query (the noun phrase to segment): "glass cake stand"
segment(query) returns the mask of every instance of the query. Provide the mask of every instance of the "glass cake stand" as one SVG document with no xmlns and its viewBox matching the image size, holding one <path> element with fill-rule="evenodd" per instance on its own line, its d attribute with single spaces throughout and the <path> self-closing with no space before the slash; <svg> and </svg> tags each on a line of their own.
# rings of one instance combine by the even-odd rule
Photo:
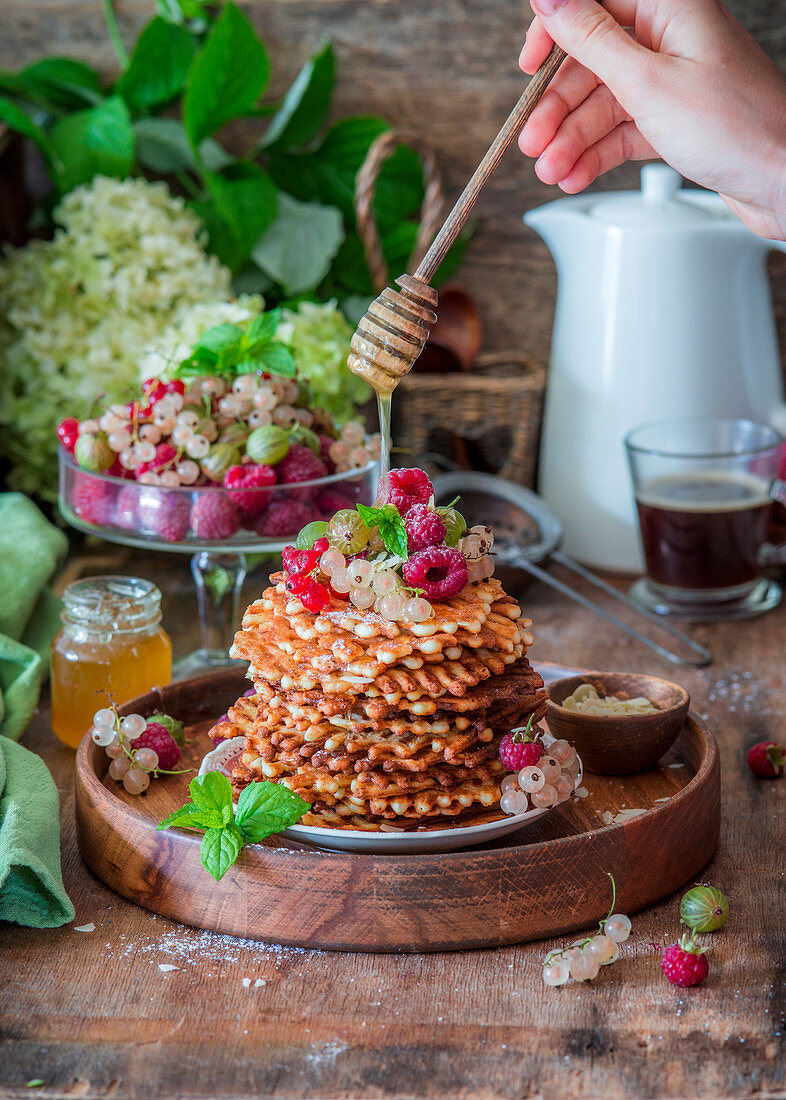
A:
<svg viewBox="0 0 786 1100">
<path fill-rule="evenodd" d="M 147 550 L 190 554 L 199 610 L 202 646 L 177 662 L 173 676 L 180 680 L 203 670 L 235 664 L 227 655 L 240 619 L 240 594 L 249 566 L 248 555 L 276 554 L 293 541 L 299 530 L 312 520 L 327 520 L 338 510 L 373 501 L 379 474 L 379 464 L 374 460 L 365 467 L 295 484 L 229 491 L 220 486 L 169 488 L 82 470 L 69 453 L 61 447 L 59 453 L 58 507 L 70 526 L 116 544 Z"/>
</svg>

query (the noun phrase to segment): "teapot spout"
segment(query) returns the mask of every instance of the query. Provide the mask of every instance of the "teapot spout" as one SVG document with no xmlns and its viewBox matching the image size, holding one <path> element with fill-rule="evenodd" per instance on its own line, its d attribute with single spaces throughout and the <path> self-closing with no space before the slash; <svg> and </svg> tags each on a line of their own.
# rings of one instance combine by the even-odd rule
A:
<svg viewBox="0 0 786 1100">
<path fill-rule="evenodd" d="M 557 264 L 568 258 L 568 249 L 573 255 L 577 246 L 581 243 L 587 230 L 592 224 L 586 213 L 588 201 L 584 195 L 559 199 L 528 211 L 523 216 L 523 222 L 539 234 L 549 248 Z"/>
</svg>

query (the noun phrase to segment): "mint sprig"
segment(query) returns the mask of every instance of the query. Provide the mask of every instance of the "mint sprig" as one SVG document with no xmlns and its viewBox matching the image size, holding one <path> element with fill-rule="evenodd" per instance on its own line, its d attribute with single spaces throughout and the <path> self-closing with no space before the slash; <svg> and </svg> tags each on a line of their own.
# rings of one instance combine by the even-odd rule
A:
<svg viewBox="0 0 786 1100">
<path fill-rule="evenodd" d="M 373 507 L 357 504 L 357 510 L 366 525 L 371 528 L 377 527 L 381 538 L 388 552 L 402 558 L 406 559 L 408 555 L 408 543 L 404 521 L 396 508 L 392 505 L 384 505 L 380 507 Z"/>
<path fill-rule="evenodd" d="M 286 787 L 266 780 L 251 783 L 240 794 L 236 812 L 233 808 L 231 783 L 225 775 L 217 772 L 209 772 L 192 780 L 189 789 L 192 801 L 174 811 L 159 823 L 158 830 L 176 827 L 205 832 L 201 847 L 201 863 L 216 881 L 220 880 L 231 865 L 235 863 L 245 843 L 256 843 L 296 823 L 309 808 L 309 804 Z"/>
<path fill-rule="evenodd" d="M 281 314 L 280 308 L 259 315 L 245 328 L 235 324 L 225 322 L 208 329 L 199 339 L 186 359 L 181 362 L 174 373 L 176 377 L 187 378 L 207 373 L 230 374 L 252 373 L 259 371 L 293 377 L 296 372 L 292 353 L 288 346 L 275 338 Z"/>
</svg>

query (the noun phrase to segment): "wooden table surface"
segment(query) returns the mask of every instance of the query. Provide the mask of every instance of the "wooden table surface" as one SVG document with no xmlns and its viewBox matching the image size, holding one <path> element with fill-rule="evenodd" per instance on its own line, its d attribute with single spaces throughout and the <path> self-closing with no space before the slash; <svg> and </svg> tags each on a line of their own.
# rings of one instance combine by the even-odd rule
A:
<svg viewBox="0 0 786 1100">
<path fill-rule="evenodd" d="M 64 880 L 78 912 L 74 925 L 95 924 L 95 931 L 35 931 L 5 924 L 0 930 L 0 1096 L 149 1098 L 342 1097 L 548 1097 L 786 1097 L 786 862 L 784 858 L 786 781 L 754 781 L 745 768 L 745 749 L 760 738 L 786 738 L 786 606 L 756 622 L 692 627 L 694 636 L 712 649 L 716 660 L 708 670 L 675 670 L 556 593 L 534 586 L 522 598 L 536 625 L 533 658 L 589 667 L 650 672 L 678 679 L 691 691 L 694 708 L 708 719 L 720 742 L 723 765 L 723 822 L 720 847 L 704 877 L 728 893 L 732 912 L 726 928 L 710 937 L 710 975 L 704 987 L 683 991 L 663 979 L 655 942 L 671 942 L 679 935 L 678 894 L 636 917 L 622 958 L 591 983 L 548 990 L 541 981 L 541 958 L 557 941 L 485 951 L 423 955 L 363 955 L 306 951 L 232 939 L 174 924 L 129 904 L 94 879 L 81 862 L 75 843 L 72 786 L 73 755 L 51 735 L 46 697 L 23 741 L 47 760 L 61 794 Z M 179 650 L 193 646 L 195 613 L 185 560 L 130 556 L 121 569 L 165 579 L 167 622 Z M 248 585 L 249 598 L 262 587 L 264 576 L 256 572 Z"/>
</svg>

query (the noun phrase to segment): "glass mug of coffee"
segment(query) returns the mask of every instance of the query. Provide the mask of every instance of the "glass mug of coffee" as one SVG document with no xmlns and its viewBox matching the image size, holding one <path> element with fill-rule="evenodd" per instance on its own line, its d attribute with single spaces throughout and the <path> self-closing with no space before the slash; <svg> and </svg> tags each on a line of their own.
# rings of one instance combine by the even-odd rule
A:
<svg viewBox="0 0 786 1100">
<path fill-rule="evenodd" d="M 632 597 L 643 606 L 660 614 L 706 621 L 752 617 L 777 606 L 781 597 L 780 585 L 763 575 L 766 565 L 786 562 L 786 547 L 773 547 L 765 541 L 773 501 L 786 501 L 786 483 L 777 479 L 783 440 L 774 428 L 747 420 L 701 419 L 677 419 L 648 424 L 632 430 L 625 439 L 639 518 L 647 574 L 631 590 Z"/>
</svg>

